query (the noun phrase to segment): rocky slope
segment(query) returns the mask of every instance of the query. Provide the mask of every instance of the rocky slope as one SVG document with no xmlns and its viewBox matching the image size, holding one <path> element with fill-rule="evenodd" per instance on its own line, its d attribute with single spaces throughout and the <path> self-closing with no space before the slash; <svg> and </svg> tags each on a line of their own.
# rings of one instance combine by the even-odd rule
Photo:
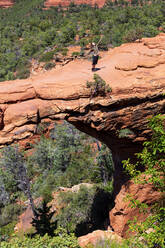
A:
<svg viewBox="0 0 165 248">
<path fill-rule="evenodd" d="M 6 8 L 11 7 L 14 3 L 14 1 L 12 0 L 0 0 L 0 8 Z"/>
<path fill-rule="evenodd" d="M 91 63 L 86 60 L 75 60 L 64 66 L 32 77 L 26 80 L 19 80 L 0 83 L 0 146 L 17 142 L 25 138 L 28 142 L 35 133 L 38 125 L 43 122 L 52 122 L 58 119 L 65 119 L 74 125 L 79 129 L 97 138 L 107 144 L 112 151 L 113 157 L 115 164 L 115 192 L 118 198 L 114 211 L 119 212 L 118 210 L 122 204 L 122 197 L 120 197 L 120 191 L 128 179 L 123 175 L 121 161 L 130 157 L 134 160 L 134 152 L 138 152 L 141 148 L 144 141 L 150 137 L 151 133 L 147 126 L 148 122 L 148 118 L 155 114 L 161 113 L 165 113 L 165 76 L 164 72 L 165 64 L 165 34 L 161 34 L 154 38 L 144 38 L 141 42 L 126 44 L 110 50 L 99 60 L 97 73 L 107 82 L 112 89 L 111 93 L 104 97 L 92 97 L 90 91 L 86 86 L 86 80 L 92 80 Z M 126 225 L 125 221 L 128 216 L 124 214 L 122 216 L 122 224 L 117 214 L 112 214 L 118 217 L 112 218 L 111 225 L 117 233 L 124 235 Z M 120 231 L 118 228 L 117 219 L 119 219 L 120 225 Z M 129 210 L 130 215 L 134 213 Z M 124 207 L 127 212 L 127 206 Z"/>
</svg>

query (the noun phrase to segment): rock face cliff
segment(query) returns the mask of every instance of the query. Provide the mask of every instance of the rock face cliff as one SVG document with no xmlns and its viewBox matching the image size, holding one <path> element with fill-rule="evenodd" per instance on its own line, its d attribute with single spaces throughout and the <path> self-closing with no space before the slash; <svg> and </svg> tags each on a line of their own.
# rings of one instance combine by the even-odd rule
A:
<svg viewBox="0 0 165 248">
<path fill-rule="evenodd" d="M 26 80 L 20 80 L 4 82 L 0 82 L 0 145 L 2 146 L 16 142 L 23 139 L 30 139 L 35 134 L 37 126 L 43 122 L 52 122 L 58 119 L 65 119 L 82 131 L 97 138 L 107 144 L 112 151 L 113 157 L 115 164 L 115 190 L 116 196 L 120 191 L 122 186 L 128 179 L 123 175 L 121 161 L 130 157 L 134 160 L 134 152 L 141 150 L 142 144 L 152 134 L 148 128 L 148 118 L 155 114 L 161 113 L 165 114 L 165 76 L 164 72 L 165 64 L 165 34 L 161 34 L 154 38 L 144 38 L 140 43 L 136 43 L 125 44 L 121 46 L 110 50 L 99 60 L 97 73 L 102 77 L 111 88 L 112 92 L 105 97 L 92 97 L 89 90 L 86 86 L 86 80 L 92 80 L 91 63 L 86 60 L 76 60 L 71 62 L 63 67 L 52 70 L 30 78 Z M 125 223 L 124 219 L 126 215 L 122 215 L 122 220 L 119 231 L 113 215 L 111 224 L 116 232 L 123 235 Z M 123 201 L 121 196 L 116 203 L 115 209 L 119 209 Z"/>
<path fill-rule="evenodd" d="M 14 1 L 12 0 L 0 0 L 0 8 L 6 8 L 11 7 L 14 3 Z"/>
</svg>

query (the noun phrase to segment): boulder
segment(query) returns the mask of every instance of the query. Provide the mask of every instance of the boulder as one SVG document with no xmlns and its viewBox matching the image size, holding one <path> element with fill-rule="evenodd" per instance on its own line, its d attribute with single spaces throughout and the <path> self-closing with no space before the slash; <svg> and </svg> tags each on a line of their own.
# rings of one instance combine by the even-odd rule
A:
<svg viewBox="0 0 165 248">
<path fill-rule="evenodd" d="M 89 245 L 93 245 L 95 248 L 97 244 L 107 242 L 107 240 L 110 244 L 112 242 L 121 243 L 122 239 L 119 235 L 115 234 L 113 231 L 109 230 L 105 231 L 101 230 L 95 230 L 97 231 L 93 231 L 93 232 L 86 235 L 82 236 L 78 238 L 78 242 L 80 246 L 80 247 L 84 248 L 88 246 Z"/>
</svg>

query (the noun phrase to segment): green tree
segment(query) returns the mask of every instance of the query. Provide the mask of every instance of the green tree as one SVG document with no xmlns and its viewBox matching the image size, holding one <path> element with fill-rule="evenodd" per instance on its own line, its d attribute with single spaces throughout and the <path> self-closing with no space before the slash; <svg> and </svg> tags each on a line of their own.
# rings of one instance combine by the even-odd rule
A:
<svg viewBox="0 0 165 248">
<path fill-rule="evenodd" d="M 39 166 L 39 170 L 44 171 L 50 171 L 51 169 L 55 171 L 57 170 L 56 161 L 56 152 L 57 150 L 53 141 L 54 140 L 48 139 L 47 139 L 43 136 L 42 136 L 39 142 L 39 143 L 34 146 L 35 152 L 32 157 L 31 160 Z"/>
<path fill-rule="evenodd" d="M 107 186 L 108 181 L 112 180 L 113 168 L 114 168 L 113 165 L 112 155 L 110 151 L 106 145 L 104 144 L 100 145 L 98 141 L 96 141 L 98 149 L 99 152 L 97 157 L 96 157 L 98 165 L 100 169 L 100 172 L 102 180 L 105 186 L 106 184 Z"/>
<path fill-rule="evenodd" d="M 4 148 L 2 153 L 0 154 L 2 155 L 0 161 L 1 170 L 3 171 L 3 170 L 8 174 L 12 176 L 13 181 L 15 181 L 17 185 L 18 188 L 23 191 L 28 198 L 30 202 L 31 207 L 34 214 L 35 216 L 35 210 L 33 198 L 31 193 L 30 184 L 30 182 L 27 173 L 26 165 L 23 153 L 20 151 L 18 146 L 8 146 Z"/>
<path fill-rule="evenodd" d="M 105 228 L 103 222 L 108 218 L 110 206 L 112 201 L 112 193 L 105 192 L 105 191 L 99 188 L 93 187 L 88 188 L 84 186 L 80 186 L 79 192 L 61 192 L 60 197 L 61 201 L 60 202 L 63 207 L 57 217 L 58 221 L 58 225 L 62 226 L 64 228 L 69 232 L 74 232 L 77 236 L 81 236 L 93 231 L 94 230 Z"/>
<path fill-rule="evenodd" d="M 136 183 L 140 183 L 145 184 L 150 183 L 154 186 L 156 190 L 162 192 L 162 197 L 158 203 L 152 207 L 152 211 L 149 217 L 142 223 L 134 224 L 133 222 L 130 226 L 131 230 L 135 232 L 136 234 L 135 238 L 131 240 L 132 247 L 145 247 L 149 248 L 156 247 L 164 247 L 165 241 L 165 235 L 164 237 L 165 229 L 165 209 L 164 205 L 165 201 L 164 195 L 165 187 L 165 134 L 165 115 L 158 115 L 153 117 L 150 121 L 150 126 L 152 130 L 152 140 L 144 142 L 144 148 L 142 152 L 137 154 L 139 160 L 135 165 L 130 163 L 129 160 L 124 161 L 124 166 Z M 139 166 L 144 168 L 145 170 L 143 173 L 139 170 Z M 136 201 L 134 201 L 136 208 L 137 206 Z M 141 206 L 141 205 L 138 201 L 138 205 Z"/>
<path fill-rule="evenodd" d="M 0 178 L 0 207 L 4 206 L 9 200 L 9 195 L 5 188 L 3 181 L 3 179 L 1 175 Z"/>
<path fill-rule="evenodd" d="M 35 228 L 36 229 L 36 233 L 34 234 L 40 234 L 38 235 L 45 236 L 43 235 L 47 234 L 51 236 L 54 236 L 54 232 L 57 227 L 57 221 L 51 222 L 51 220 L 55 212 L 56 211 L 49 211 L 51 210 L 51 206 L 47 206 L 46 200 L 42 202 L 42 207 L 36 208 L 35 209 L 35 217 L 33 219 L 31 223 Z"/>
<path fill-rule="evenodd" d="M 137 27 L 132 29 L 131 29 L 126 32 L 123 38 L 123 41 L 126 42 L 133 42 L 137 40 L 140 40 L 143 36 L 144 32 L 143 28 L 139 27 Z"/>
</svg>

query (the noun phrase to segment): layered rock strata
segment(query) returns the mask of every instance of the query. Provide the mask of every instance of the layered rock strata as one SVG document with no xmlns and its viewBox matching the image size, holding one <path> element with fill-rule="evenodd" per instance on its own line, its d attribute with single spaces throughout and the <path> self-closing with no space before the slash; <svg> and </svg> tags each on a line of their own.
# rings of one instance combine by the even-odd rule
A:
<svg viewBox="0 0 165 248">
<path fill-rule="evenodd" d="M 86 60 L 75 60 L 63 67 L 34 76 L 26 80 L 20 80 L 4 82 L 0 82 L 0 143 L 1 147 L 25 139 L 29 142 L 35 133 L 39 124 L 45 122 L 52 122 L 59 119 L 65 119 L 82 131 L 97 138 L 107 144 L 112 151 L 115 167 L 115 194 L 117 195 L 120 191 L 121 187 L 128 179 L 123 175 L 121 161 L 130 157 L 134 161 L 134 153 L 140 151 L 142 147 L 142 143 L 151 136 L 151 132 L 148 127 L 148 119 L 152 116 L 159 113 L 165 114 L 165 76 L 164 72 L 165 64 L 165 34 L 161 34 L 154 38 L 144 38 L 140 43 L 136 43 L 125 44 L 121 46 L 110 50 L 99 60 L 97 73 L 102 77 L 111 88 L 112 92 L 103 97 L 92 97 L 90 90 L 86 86 L 86 82 L 92 80 L 91 63 Z"/>
</svg>

